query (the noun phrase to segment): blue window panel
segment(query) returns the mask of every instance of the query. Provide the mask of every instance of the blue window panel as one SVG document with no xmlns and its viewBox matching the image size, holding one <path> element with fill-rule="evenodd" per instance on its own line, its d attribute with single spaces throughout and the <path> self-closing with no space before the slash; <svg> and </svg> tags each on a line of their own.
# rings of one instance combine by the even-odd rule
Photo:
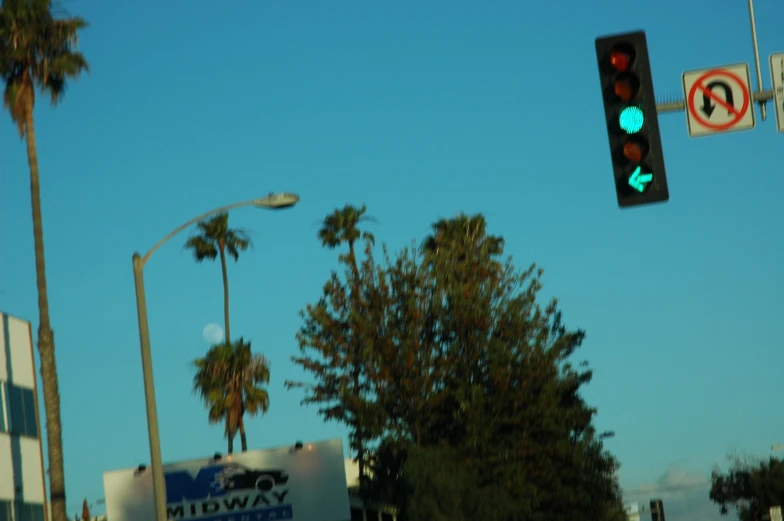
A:
<svg viewBox="0 0 784 521">
<path fill-rule="evenodd" d="M 37 504 L 31 504 L 32 521 L 44 521 L 44 510 L 43 505 Z"/>
<path fill-rule="evenodd" d="M 16 517 L 17 521 L 32 521 L 32 515 L 31 506 L 20 501 L 16 503 L 15 508 Z"/>
<path fill-rule="evenodd" d="M 35 410 L 35 396 L 32 390 L 18 387 L 8 383 L 7 388 L 8 406 L 10 425 L 8 430 L 13 433 L 25 436 L 38 438 L 38 431 Z"/>
<path fill-rule="evenodd" d="M 8 393 L 8 401 L 9 409 L 10 431 L 17 434 L 25 434 L 25 429 L 24 406 L 23 390 L 10 383 L 7 387 Z"/>
<path fill-rule="evenodd" d="M 0 432 L 8 432 L 8 427 L 5 422 L 5 415 L 4 411 L 8 410 L 6 397 L 7 395 L 7 387 L 5 382 L 0 382 Z M 4 521 L 2 507 L 0 507 L 0 521 Z"/>
<path fill-rule="evenodd" d="M 8 501 L 0 500 L 0 521 L 12 521 L 11 514 L 11 503 Z"/>
<path fill-rule="evenodd" d="M 35 395 L 33 390 L 23 389 L 25 425 L 25 435 L 36 438 L 38 437 L 37 420 L 35 406 Z"/>
</svg>

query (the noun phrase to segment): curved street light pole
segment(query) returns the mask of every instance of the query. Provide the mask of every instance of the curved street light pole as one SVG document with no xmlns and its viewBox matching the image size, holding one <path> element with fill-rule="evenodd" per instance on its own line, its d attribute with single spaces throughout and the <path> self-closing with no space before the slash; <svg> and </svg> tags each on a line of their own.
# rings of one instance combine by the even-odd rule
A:
<svg viewBox="0 0 784 521">
<path fill-rule="evenodd" d="M 138 252 L 133 254 L 133 269 L 136 299 L 144 386 L 153 483 L 156 521 L 168 521 L 166 495 L 161 452 L 157 411 L 155 396 L 149 333 L 143 275 L 144 266 L 154 252 L 173 237 L 193 225 L 209 217 L 235 209 L 250 206 L 268 209 L 280 209 L 292 207 L 300 200 L 298 195 L 287 193 L 271 194 L 266 197 L 227 205 L 202 214 L 192 219 L 175 229 L 156 244 L 142 257 Z"/>
</svg>

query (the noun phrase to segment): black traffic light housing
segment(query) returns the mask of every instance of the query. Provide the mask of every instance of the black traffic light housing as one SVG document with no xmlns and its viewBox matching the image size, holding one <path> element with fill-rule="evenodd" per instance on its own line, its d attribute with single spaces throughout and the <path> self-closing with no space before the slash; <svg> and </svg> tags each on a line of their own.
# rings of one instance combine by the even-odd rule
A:
<svg viewBox="0 0 784 521">
<path fill-rule="evenodd" d="M 650 500 L 650 505 L 651 515 L 652 521 L 665 521 L 663 502 L 661 499 Z"/>
<path fill-rule="evenodd" d="M 605 114 L 618 201 L 621 208 L 669 201 L 669 196 L 650 64 L 645 31 L 638 31 L 623 34 L 599 37 L 595 41 Z"/>
</svg>

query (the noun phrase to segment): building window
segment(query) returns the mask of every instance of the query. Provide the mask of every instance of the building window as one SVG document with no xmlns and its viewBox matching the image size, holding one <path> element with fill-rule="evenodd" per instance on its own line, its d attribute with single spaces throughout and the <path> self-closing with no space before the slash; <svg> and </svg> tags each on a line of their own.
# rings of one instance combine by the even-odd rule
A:
<svg viewBox="0 0 784 521">
<path fill-rule="evenodd" d="M 38 434 L 35 410 L 35 396 L 32 390 L 17 387 L 12 384 L 7 384 L 10 422 L 10 431 L 16 434 L 37 438 Z"/>
<path fill-rule="evenodd" d="M 33 504 L 18 502 L 16 504 L 16 521 L 44 521 L 44 512 L 43 505 L 39 504 Z"/>
<path fill-rule="evenodd" d="M 8 501 L 0 500 L 0 521 L 12 521 L 11 514 L 11 503 Z"/>
<path fill-rule="evenodd" d="M 15 505 L 15 509 L 16 519 L 19 521 L 32 521 L 31 516 L 30 505 L 24 503 L 18 500 Z"/>
<path fill-rule="evenodd" d="M 39 434 L 38 431 L 36 409 L 36 400 L 37 398 L 33 390 L 24 390 L 24 408 L 28 435 L 37 439 Z"/>
<path fill-rule="evenodd" d="M 31 504 L 31 512 L 32 516 L 31 521 L 44 521 L 44 509 L 43 505 L 39 504 Z"/>
<path fill-rule="evenodd" d="M 0 382 L 0 432 L 7 432 L 7 427 L 5 419 L 6 413 L 6 382 Z M 2 507 L 0 507 L 0 521 L 4 521 L 4 518 L 2 516 Z"/>
</svg>

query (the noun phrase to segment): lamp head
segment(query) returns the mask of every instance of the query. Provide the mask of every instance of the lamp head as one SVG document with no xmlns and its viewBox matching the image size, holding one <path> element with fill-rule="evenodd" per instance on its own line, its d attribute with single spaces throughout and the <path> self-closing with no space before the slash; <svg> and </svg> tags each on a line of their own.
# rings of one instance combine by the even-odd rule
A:
<svg viewBox="0 0 784 521">
<path fill-rule="evenodd" d="M 271 193 L 265 197 L 254 200 L 254 205 L 257 207 L 276 210 L 289 208 L 294 206 L 299 202 L 300 198 L 297 194 L 290 193 L 285 192 L 276 194 Z"/>
</svg>

